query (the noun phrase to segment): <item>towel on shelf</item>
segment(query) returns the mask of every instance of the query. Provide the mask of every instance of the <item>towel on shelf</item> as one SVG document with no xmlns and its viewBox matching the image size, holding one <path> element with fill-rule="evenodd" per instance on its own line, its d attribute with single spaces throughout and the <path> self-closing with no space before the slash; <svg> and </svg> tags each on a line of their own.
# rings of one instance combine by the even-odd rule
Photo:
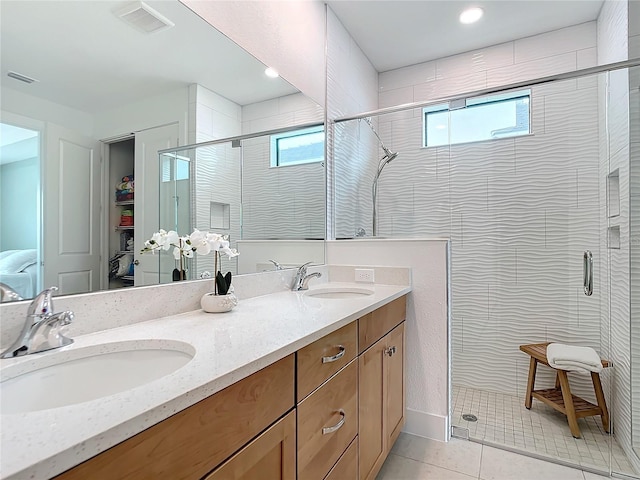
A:
<svg viewBox="0 0 640 480">
<path fill-rule="evenodd" d="M 569 371 L 575 371 L 585 373 L 594 372 L 599 373 L 603 368 L 601 360 L 599 356 L 593 348 L 589 347 L 583 347 L 573 346 L 556 343 L 552 343 L 547 346 L 547 359 L 550 366 L 559 369 Z"/>
</svg>

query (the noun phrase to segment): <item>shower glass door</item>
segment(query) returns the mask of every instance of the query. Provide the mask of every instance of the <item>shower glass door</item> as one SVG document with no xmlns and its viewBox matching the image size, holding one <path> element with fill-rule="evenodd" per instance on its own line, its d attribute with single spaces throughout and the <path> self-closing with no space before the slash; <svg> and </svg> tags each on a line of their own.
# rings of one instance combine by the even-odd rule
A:
<svg viewBox="0 0 640 480">
<path fill-rule="evenodd" d="M 630 291 L 630 263 L 637 266 L 639 251 L 637 222 L 639 186 L 638 73 L 622 70 L 502 91 L 489 97 L 464 99 L 448 104 L 409 109 L 372 116 L 369 122 L 350 120 L 335 122 L 335 238 L 371 235 L 373 202 L 371 186 L 385 145 L 399 155 L 379 177 L 377 187 L 377 235 L 384 237 L 447 237 L 451 238 L 452 348 L 452 391 L 451 422 L 455 431 L 471 439 L 595 471 L 639 475 L 640 415 L 636 414 L 640 391 L 638 369 L 633 365 L 640 353 L 636 305 L 640 304 Z M 536 398 L 529 409 L 524 406 L 531 358 L 519 346 L 549 342 L 589 347 L 611 364 L 600 375 L 608 410 L 614 420 L 613 435 L 608 434 L 599 414 L 577 419 L 578 438 L 574 438 L 566 416 Z M 597 405 L 591 375 L 571 372 L 567 378 L 573 394 Z M 556 371 L 545 365 L 538 366 L 534 389 L 556 389 Z M 478 119 L 484 105 L 486 114 L 502 118 Z M 636 274 L 631 285 L 640 284 Z"/>
</svg>

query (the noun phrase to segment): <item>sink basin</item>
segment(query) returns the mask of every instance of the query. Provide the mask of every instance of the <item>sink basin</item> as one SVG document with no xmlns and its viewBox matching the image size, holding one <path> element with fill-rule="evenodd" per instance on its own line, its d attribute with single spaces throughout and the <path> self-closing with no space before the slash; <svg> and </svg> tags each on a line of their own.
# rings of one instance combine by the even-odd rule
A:
<svg viewBox="0 0 640 480">
<path fill-rule="evenodd" d="M 305 292 L 305 295 L 317 298 L 342 299 L 347 299 L 360 298 L 364 296 L 372 295 L 375 292 L 371 289 L 348 286 L 328 286 L 326 287 L 319 287 Z"/>
<path fill-rule="evenodd" d="M 122 342 L 106 344 L 66 351 L 52 352 L 46 356 L 3 369 L 0 385 L 0 412 L 5 415 L 51 409 L 80 403 L 116 394 L 148 383 L 171 374 L 189 362 L 195 354 L 195 350 L 191 345 L 181 342 L 159 340 L 155 341 Z"/>
</svg>

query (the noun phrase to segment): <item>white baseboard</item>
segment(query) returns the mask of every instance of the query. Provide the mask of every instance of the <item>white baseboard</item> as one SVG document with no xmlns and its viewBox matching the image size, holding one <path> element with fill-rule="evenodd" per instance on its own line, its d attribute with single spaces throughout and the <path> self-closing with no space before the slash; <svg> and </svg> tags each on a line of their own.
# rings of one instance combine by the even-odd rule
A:
<svg viewBox="0 0 640 480">
<path fill-rule="evenodd" d="M 449 422 L 447 416 L 442 416 L 419 411 L 410 409 L 406 409 L 406 418 L 403 432 L 423 437 L 445 442 L 449 440 Z"/>
</svg>

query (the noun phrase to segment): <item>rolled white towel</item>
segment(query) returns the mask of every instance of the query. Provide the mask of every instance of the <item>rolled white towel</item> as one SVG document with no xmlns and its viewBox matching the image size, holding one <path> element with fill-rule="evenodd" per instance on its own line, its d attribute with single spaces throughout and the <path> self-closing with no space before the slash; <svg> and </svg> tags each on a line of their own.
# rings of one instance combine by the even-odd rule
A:
<svg viewBox="0 0 640 480">
<path fill-rule="evenodd" d="M 592 347 L 583 347 L 573 346 L 556 343 L 552 343 L 547 346 L 547 359 L 550 366 L 559 369 L 569 371 L 576 371 L 584 373 L 594 372 L 598 373 L 603 369 L 600 357 Z"/>
</svg>

